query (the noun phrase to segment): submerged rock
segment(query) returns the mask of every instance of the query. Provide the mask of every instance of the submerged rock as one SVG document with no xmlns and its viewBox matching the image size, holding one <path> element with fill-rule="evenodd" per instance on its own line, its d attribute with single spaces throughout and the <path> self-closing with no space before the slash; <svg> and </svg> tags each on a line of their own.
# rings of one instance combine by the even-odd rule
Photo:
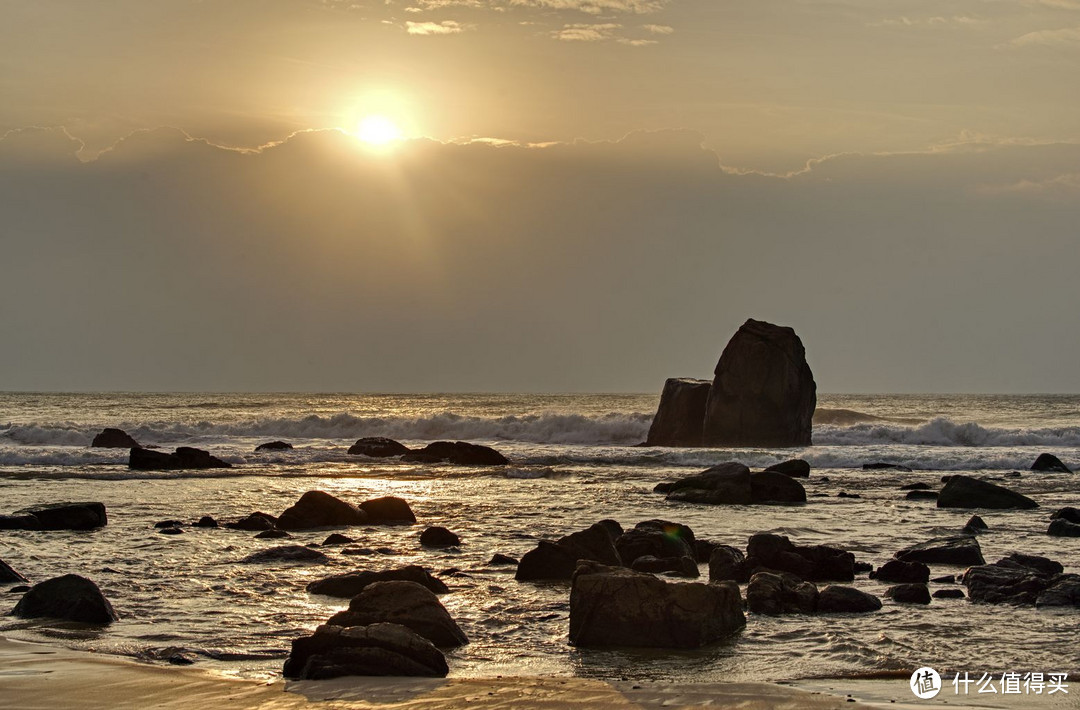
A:
<svg viewBox="0 0 1080 710">
<path fill-rule="evenodd" d="M 865 463 L 861 466 L 863 470 L 894 470 L 902 472 L 912 472 L 911 468 L 907 466 L 895 463 L 887 462 L 875 462 L 873 463 Z"/>
<path fill-rule="evenodd" d="M 277 519 L 276 517 L 262 512 L 256 511 L 241 519 L 234 522 L 226 523 L 225 528 L 249 531 L 260 531 L 274 529 Z"/>
<path fill-rule="evenodd" d="M 4 561 L 0 559 L 0 584 L 9 584 L 29 581 L 20 574 Z"/>
<path fill-rule="evenodd" d="M 821 613 L 865 613 L 879 610 L 883 607 L 881 601 L 875 596 L 852 587 L 833 585 L 829 585 L 820 591 L 818 598 L 817 611 Z"/>
<path fill-rule="evenodd" d="M 138 442 L 124 431 L 116 428 L 105 428 L 95 436 L 90 447 L 115 448 L 140 448 Z"/>
<path fill-rule="evenodd" d="M 695 560 L 688 556 L 659 558 L 649 555 L 645 555 L 634 560 L 630 568 L 636 571 L 657 574 L 665 574 L 689 578 L 698 578 L 700 574 Z"/>
<path fill-rule="evenodd" d="M 841 549 L 821 545 L 809 546 L 795 546 L 787 537 L 768 533 L 758 533 L 749 538 L 740 581 L 747 578 L 759 569 L 791 573 L 803 580 L 816 581 L 850 581 L 854 579 L 854 555 Z"/>
<path fill-rule="evenodd" d="M 359 507 L 367 515 L 367 522 L 378 524 L 408 524 L 416 522 L 416 518 L 408 503 L 399 497 L 387 496 L 362 502 Z"/>
<path fill-rule="evenodd" d="M 692 447 L 701 447 L 707 401 L 712 383 L 708 380 L 670 378 L 665 382 L 657 412 L 650 427 L 645 446 Z"/>
<path fill-rule="evenodd" d="M 1080 524 L 1073 523 L 1063 518 L 1059 518 L 1051 521 L 1047 531 L 1048 535 L 1058 537 L 1080 537 Z"/>
<path fill-rule="evenodd" d="M 812 614 L 816 612 L 819 593 L 815 585 L 804 581 L 789 573 L 759 572 L 751 576 L 747 589 L 747 604 L 750 611 L 757 614 L 776 615 L 797 613 Z"/>
<path fill-rule="evenodd" d="M 789 476 L 799 478 L 809 478 L 811 469 L 809 462 L 802 459 L 793 459 L 772 465 L 766 468 L 765 471 L 774 471 Z"/>
<path fill-rule="evenodd" d="M 460 537 L 446 528 L 439 526 L 433 526 L 424 530 L 420 537 L 420 545 L 427 547 L 444 547 L 459 546 L 461 543 Z"/>
<path fill-rule="evenodd" d="M 129 468 L 135 470 L 168 470 L 230 468 L 232 465 L 202 450 L 190 447 L 178 447 L 173 454 L 166 453 L 149 449 L 137 448 L 131 448 L 129 456 Z"/>
<path fill-rule="evenodd" d="M 385 458 L 399 456 L 409 453 L 410 449 L 396 440 L 384 437 L 366 437 L 358 440 L 350 447 L 347 453 L 351 455 L 361 455 L 374 458 Z"/>
<path fill-rule="evenodd" d="M 731 582 L 709 583 L 671 583 L 652 575 L 617 567 L 611 567 L 592 562 L 583 562 L 574 573 L 570 598 L 570 643 L 582 647 L 622 646 L 665 648 L 697 648 L 731 635 L 746 625 L 738 586 Z"/>
<path fill-rule="evenodd" d="M 945 599 L 964 599 L 966 595 L 965 595 L 964 591 L 956 588 L 948 588 L 946 589 L 940 589 L 936 590 L 931 594 L 932 598 Z"/>
<path fill-rule="evenodd" d="M 215 528 L 219 527 L 218 521 L 211 516 L 204 516 L 192 525 L 195 527 L 206 528 Z"/>
<path fill-rule="evenodd" d="M 414 461 L 424 463 L 446 462 L 459 465 L 489 466 L 510 464 L 509 460 L 499 452 L 489 447 L 465 442 L 459 442 L 440 441 L 429 444 L 422 449 L 410 452 L 403 457 L 403 461 Z"/>
<path fill-rule="evenodd" d="M 774 470 L 751 474 L 748 467 L 738 462 L 729 462 L 715 466 L 700 473 L 659 486 L 655 490 L 667 493 L 668 500 L 716 505 L 779 504 L 797 504 L 807 502 L 804 486 L 789 475 Z"/>
<path fill-rule="evenodd" d="M 928 565 L 919 562 L 908 562 L 894 559 L 886 563 L 870 574 L 870 578 L 885 582 L 896 583 L 928 583 L 930 572 Z"/>
<path fill-rule="evenodd" d="M 911 604 L 931 604 L 931 596 L 926 583 L 907 583 L 889 587 L 886 591 L 885 596 L 892 599 L 898 603 Z"/>
<path fill-rule="evenodd" d="M 490 565 L 515 565 L 519 564 L 519 560 L 510 556 L 500 553 L 495 553 L 488 563 Z"/>
<path fill-rule="evenodd" d="M 11 615 L 22 618 L 35 618 L 46 617 L 91 624 L 108 624 L 119 619 L 114 609 L 93 581 L 77 575 L 69 574 L 59 577 L 50 579 L 35 585 L 26 593 L 11 612 Z"/>
<path fill-rule="evenodd" d="M 1043 453 L 1038 456 L 1031 466 L 1031 471 L 1049 472 L 1071 473 L 1071 471 L 1060 459 L 1053 455 L 1048 453 Z"/>
<path fill-rule="evenodd" d="M 1080 524 L 1080 509 L 1072 507 L 1065 507 L 1056 511 L 1051 515 L 1051 519 L 1064 519 L 1071 523 Z"/>
<path fill-rule="evenodd" d="M 316 680 L 350 676 L 446 677 L 449 671 L 444 655 L 429 641 L 406 627 L 396 624 L 382 623 L 364 627 L 319 626 L 311 636 L 294 639 L 291 652 L 282 672 L 286 678 Z"/>
<path fill-rule="evenodd" d="M 292 536 L 284 530 L 276 529 L 268 530 L 259 533 L 254 536 L 257 539 L 290 539 Z"/>
<path fill-rule="evenodd" d="M 1035 603 L 1037 607 L 1080 607 L 1080 575 L 1074 574 L 1063 574 L 1054 578 L 1049 586 L 1038 594 Z"/>
<path fill-rule="evenodd" d="M 46 530 L 91 530 L 106 526 L 108 521 L 105 505 L 99 502 L 76 502 L 72 503 L 59 503 L 36 506 L 18 511 L 13 518 L 25 519 L 32 518 L 26 522 L 31 526 L 21 529 Z"/>
<path fill-rule="evenodd" d="M 1003 509 L 1031 509 L 1039 507 L 1034 500 L 1001 486 L 967 476 L 953 475 L 941 490 L 938 500 L 938 508 L 980 508 Z"/>
<path fill-rule="evenodd" d="M 346 545 L 355 542 L 355 540 L 347 536 L 337 533 L 332 533 L 320 543 L 325 547 Z"/>
<path fill-rule="evenodd" d="M 273 441 L 271 442 L 267 442 L 259 445 L 255 448 L 255 452 L 270 451 L 279 451 L 292 450 L 294 445 L 283 441 Z"/>
<path fill-rule="evenodd" d="M 537 547 L 523 555 L 518 565 L 515 577 L 518 581 L 561 580 L 570 580 L 576 570 L 579 561 L 593 561 L 604 565 L 617 566 L 624 563 L 615 546 L 614 530 L 602 523 L 597 523 L 587 529 L 564 537 L 555 542 L 541 540 Z"/>
<path fill-rule="evenodd" d="M 244 564 L 251 564 L 281 562 L 290 563 L 306 563 L 325 564 L 331 560 L 323 553 L 305 546 L 293 545 L 288 545 L 270 548 L 252 553 L 239 561 Z"/>
<path fill-rule="evenodd" d="M 939 499 L 939 493 L 935 491 L 917 490 L 907 491 L 905 498 L 907 500 L 933 500 L 935 501 Z"/>
<path fill-rule="evenodd" d="M 311 582 L 307 585 L 306 590 L 311 593 L 343 598 L 352 598 L 359 594 L 368 586 L 377 582 L 390 581 L 409 581 L 419 584 L 435 594 L 445 594 L 450 591 L 442 581 L 420 566 L 411 565 L 401 568 L 379 571 L 357 571 L 335 575 Z"/>
<path fill-rule="evenodd" d="M 713 383 L 708 396 L 702 442 L 706 446 L 759 446 L 772 447 L 809 446 L 811 442 L 812 419 L 816 404 L 816 384 L 806 359 L 803 344 L 793 329 L 748 319 L 727 344 L 715 368 Z"/>
<path fill-rule="evenodd" d="M 341 626 L 366 626 L 377 623 L 393 623 L 406 626 L 439 647 L 450 648 L 468 644 L 468 639 L 433 592 L 416 582 L 398 580 L 371 583 L 352 599 L 348 609 L 331 617 L 327 624 Z"/>
<path fill-rule="evenodd" d="M 368 520 L 368 514 L 356 506 L 327 493 L 318 490 L 305 492 L 298 501 L 279 516 L 275 525 L 282 530 L 300 530 L 329 527 L 361 525 Z"/>
<path fill-rule="evenodd" d="M 0 530 L 41 530 L 41 525 L 37 518 L 31 515 L 0 515 Z"/>
<path fill-rule="evenodd" d="M 905 548 L 894 555 L 896 559 L 911 562 L 921 562 L 925 564 L 940 564 L 964 566 L 981 565 L 985 564 L 978 541 L 975 537 L 965 535 L 961 536 L 937 538 Z"/>
</svg>

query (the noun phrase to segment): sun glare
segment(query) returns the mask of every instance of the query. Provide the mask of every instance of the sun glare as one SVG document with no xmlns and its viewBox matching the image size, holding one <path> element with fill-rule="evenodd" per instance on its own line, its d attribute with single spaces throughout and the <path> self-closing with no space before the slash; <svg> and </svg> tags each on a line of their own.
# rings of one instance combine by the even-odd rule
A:
<svg viewBox="0 0 1080 710">
<path fill-rule="evenodd" d="M 384 116 L 378 115 L 369 115 L 360 120 L 356 129 L 356 134 L 361 141 L 376 146 L 384 146 L 392 142 L 400 140 L 403 136 L 402 132 L 394 122 Z"/>
</svg>

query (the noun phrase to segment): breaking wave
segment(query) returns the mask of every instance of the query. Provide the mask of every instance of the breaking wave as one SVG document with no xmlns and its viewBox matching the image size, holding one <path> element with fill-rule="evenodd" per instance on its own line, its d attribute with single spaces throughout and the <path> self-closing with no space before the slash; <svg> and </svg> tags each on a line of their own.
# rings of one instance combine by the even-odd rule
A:
<svg viewBox="0 0 1080 710">
<path fill-rule="evenodd" d="M 1080 427 L 1034 428 L 1007 428 L 985 427 L 973 422 L 958 422 L 941 417 L 917 426 L 905 426 L 888 423 L 864 423 L 847 426 L 825 426 L 815 427 L 813 441 L 815 445 L 845 445 L 856 446 L 880 444 L 903 444 L 910 445 L 970 447 L 1049 446 L 1080 446 Z"/>
</svg>

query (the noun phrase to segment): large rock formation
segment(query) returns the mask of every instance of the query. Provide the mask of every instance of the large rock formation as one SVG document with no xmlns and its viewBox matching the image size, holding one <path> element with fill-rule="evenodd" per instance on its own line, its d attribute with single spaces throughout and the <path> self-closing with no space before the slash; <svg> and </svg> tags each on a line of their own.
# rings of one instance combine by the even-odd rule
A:
<svg viewBox="0 0 1080 710">
<path fill-rule="evenodd" d="M 574 574 L 570 600 L 570 643 L 583 647 L 624 646 L 668 648 L 696 648 L 724 638 L 744 627 L 745 621 L 739 587 L 731 582 L 709 583 L 671 583 L 651 575 L 584 561 Z"/>
<path fill-rule="evenodd" d="M 1038 503 L 1027 497 L 999 485 L 962 475 L 952 475 L 938 496 L 937 508 L 978 508 L 1001 509 L 1031 509 L 1039 507 Z"/>
<path fill-rule="evenodd" d="M 615 531 L 603 523 L 597 523 L 587 529 L 565 536 L 555 542 L 541 540 L 536 547 L 522 556 L 517 568 L 515 578 L 519 581 L 560 580 L 570 580 L 576 570 L 579 561 L 588 560 L 611 566 L 621 565 L 623 561 L 615 546 L 616 538 L 621 537 L 621 529 Z"/>
<path fill-rule="evenodd" d="M 719 360 L 707 402 L 702 441 L 705 446 L 807 446 L 811 444 L 812 417 L 816 406 L 816 384 L 806 360 L 804 347 L 793 329 L 751 319 L 746 321 L 729 342 Z"/>
<path fill-rule="evenodd" d="M 121 429 L 113 428 L 105 428 L 93 438 L 91 447 L 116 448 L 137 448 L 140 446 L 137 441 Z"/>
<path fill-rule="evenodd" d="M 646 446 L 695 447 L 701 446 L 707 402 L 712 383 L 708 380 L 680 378 L 669 378 L 665 383 L 658 408 L 645 442 Z"/>
<path fill-rule="evenodd" d="M 119 619 L 111 605 L 94 582 L 78 575 L 70 574 L 50 579 L 33 586 L 22 598 L 11 612 L 13 616 L 24 618 L 47 617 L 92 624 L 108 624 Z"/>
<path fill-rule="evenodd" d="M 431 642 L 406 627 L 397 624 L 382 623 L 364 627 L 319 626 L 311 636 L 293 640 L 291 653 L 284 666 L 283 674 L 286 678 L 316 680 L 347 676 L 397 676 L 444 677 L 449 673 L 445 657 Z"/>
</svg>

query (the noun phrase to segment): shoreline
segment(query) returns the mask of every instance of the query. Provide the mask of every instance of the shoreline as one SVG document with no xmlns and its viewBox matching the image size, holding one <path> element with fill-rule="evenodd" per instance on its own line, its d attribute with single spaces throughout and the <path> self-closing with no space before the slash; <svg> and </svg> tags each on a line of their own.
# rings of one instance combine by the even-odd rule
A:
<svg viewBox="0 0 1080 710">
<path fill-rule="evenodd" d="M 919 701 L 911 695 L 902 679 L 840 679 L 787 683 L 686 683 L 607 681 L 586 678 L 537 676 L 445 679 L 417 678 L 345 678 L 326 681 L 260 681 L 231 678 L 209 670 L 151 665 L 126 658 L 0 637 L 0 697 L 10 710 L 54 710 L 58 707 L 91 710 L 142 710 L 149 708 L 184 710 L 203 705 L 220 710 L 328 710 L 377 707 L 383 710 L 414 710 L 484 708 L 500 709 L 581 707 L 594 708 L 648 708 L 733 707 L 766 710 L 825 710 L 843 708 L 917 708 L 948 703 L 948 707 L 993 708 L 1032 707 L 1022 695 L 1005 703 L 999 698 L 970 698 L 967 704 L 944 694 L 934 701 Z M 1056 708 L 1070 705 L 1067 698 L 1045 699 L 1037 707 Z"/>
</svg>

